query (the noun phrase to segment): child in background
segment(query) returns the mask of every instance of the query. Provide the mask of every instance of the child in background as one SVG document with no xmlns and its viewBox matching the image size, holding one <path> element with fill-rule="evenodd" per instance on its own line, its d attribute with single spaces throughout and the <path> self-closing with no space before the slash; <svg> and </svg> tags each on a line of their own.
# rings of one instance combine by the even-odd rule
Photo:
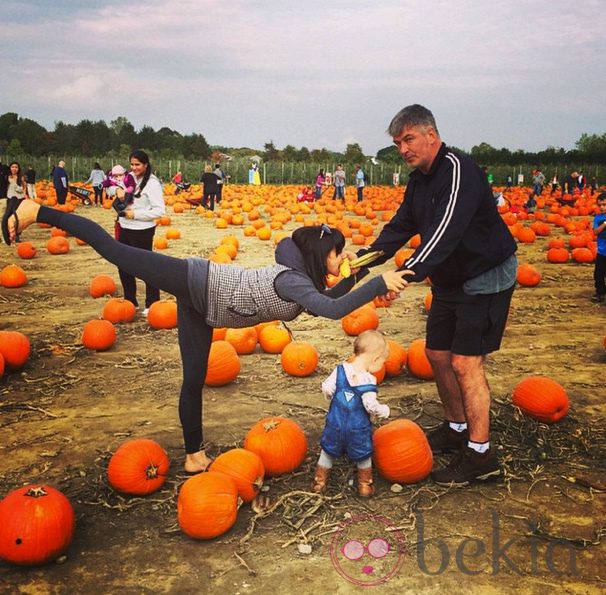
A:
<svg viewBox="0 0 606 595">
<path fill-rule="evenodd" d="M 390 413 L 389 406 L 378 403 L 376 379 L 372 373 L 380 371 L 388 355 L 388 346 L 383 334 L 374 330 L 368 330 L 360 334 L 354 341 L 354 360 L 340 364 L 322 384 L 322 390 L 326 398 L 330 400 L 329 410 L 326 417 L 326 424 L 320 441 L 321 451 L 311 490 L 316 493 L 324 492 L 335 459 L 345 454 L 358 465 L 358 495 L 368 499 L 374 492 L 372 477 L 372 427 L 369 414 L 373 413 L 382 418 L 388 418 Z"/>
<path fill-rule="evenodd" d="M 593 231 L 597 239 L 597 250 L 594 267 L 594 280 L 596 293 L 591 299 L 592 302 L 599 303 L 604 302 L 606 298 L 606 192 L 602 192 L 596 199 L 596 203 L 599 209 L 599 213 L 593 218 Z"/>
<path fill-rule="evenodd" d="M 297 197 L 297 201 L 300 202 L 313 202 L 314 200 L 314 196 L 312 192 L 310 187 L 306 186 L 308 187 L 303 187 L 300 191 Z"/>
<path fill-rule="evenodd" d="M 116 195 L 117 188 L 123 188 L 126 194 L 132 194 L 135 189 L 135 181 L 132 174 L 128 173 L 123 166 L 118 164 L 113 166 L 103 185 L 106 190 L 107 197 L 112 197 Z"/>
</svg>

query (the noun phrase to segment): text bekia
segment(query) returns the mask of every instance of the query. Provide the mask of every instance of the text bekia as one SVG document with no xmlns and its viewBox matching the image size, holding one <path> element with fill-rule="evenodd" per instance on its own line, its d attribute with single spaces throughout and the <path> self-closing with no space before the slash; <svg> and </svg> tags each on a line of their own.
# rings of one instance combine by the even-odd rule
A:
<svg viewBox="0 0 606 595">
<path fill-rule="evenodd" d="M 491 513 L 492 534 L 486 538 L 466 537 L 450 546 L 441 538 L 426 538 L 423 513 L 416 513 L 417 540 L 416 553 L 418 567 L 425 574 L 433 576 L 442 574 L 453 562 L 459 571 L 467 575 L 477 575 L 487 571 L 496 576 L 504 569 L 520 575 L 531 575 L 552 574 L 557 576 L 578 574 L 576 566 L 576 551 L 572 544 L 563 540 L 554 540 L 547 542 L 531 535 L 526 535 L 508 539 L 501 534 L 498 514 L 494 509 Z M 529 525 L 531 532 L 533 527 Z"/>
</svg>

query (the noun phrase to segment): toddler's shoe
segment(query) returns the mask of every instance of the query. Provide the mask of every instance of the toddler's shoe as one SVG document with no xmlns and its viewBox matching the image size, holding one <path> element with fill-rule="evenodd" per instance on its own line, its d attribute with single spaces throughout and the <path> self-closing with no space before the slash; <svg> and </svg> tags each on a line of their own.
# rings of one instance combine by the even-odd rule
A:
<svg viewBox="0 0 606 595">
<path fill-rule="evenodd" d="M 320 494 L 325 492 L 327 483 L 331 473 L 331 469 L 323 467 L 319 465 L 316 468 L 315 474 L 311 488 L 312 492 Z"/>
</svg>

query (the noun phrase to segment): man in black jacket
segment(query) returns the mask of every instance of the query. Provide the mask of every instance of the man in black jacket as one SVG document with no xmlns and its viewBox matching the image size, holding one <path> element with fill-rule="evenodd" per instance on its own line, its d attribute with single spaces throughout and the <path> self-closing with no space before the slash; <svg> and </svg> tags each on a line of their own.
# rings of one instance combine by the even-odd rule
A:
<svg viewBox="0 0 606 595">
<path fill-rule="evenodd" d="M 385 262 L 416 233 L 421 235 L 421 243 L 402 267 L 410 272 L 409 281 L 421 281 L 427 277 L 431 278 L 433 299 L 426 330 L 426 353 L 432 365 L 438 392 L 444 408 L 445 418 L 442 424 L 427 436 L 435 454 L 457 452 L 456 456 L 447 467 L 433 471 L 432 477 L 437 483 L 463 485 L 473 480 L 500 474 L 500 466 L 489 441 L 490 393 L 484 370 L 484 355 L 499 349 L 516 280 L 516 243 L 499 214 L 484 172 L 470 159 L 452 152 L 442 142 L 432 113 L 421 105 L 411 105 L 401 110 L 391 122 L 388 131 L 405 162 L 413 168 L 401 206 L 368 250 L 383 250 L 384 256 L 375 263 Z"/>
</svg>

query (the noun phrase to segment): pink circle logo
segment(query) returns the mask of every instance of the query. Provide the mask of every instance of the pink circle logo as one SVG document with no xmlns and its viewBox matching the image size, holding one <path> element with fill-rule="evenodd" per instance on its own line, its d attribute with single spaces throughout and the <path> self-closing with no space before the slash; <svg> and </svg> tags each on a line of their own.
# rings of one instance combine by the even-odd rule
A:
<svg viewBox="0 0 606 595">
<path fill-rule="evenodd" d="M 359 586 L 377 586 L 383 584 L 396 574 L 403 563 L 405 551 L 405 538 L 392 522 L 381 516 L 368 514 L 354 517 L 343 523 L 333 537 L 330 548 L 331 561 L 337 572 L 348 581 Z"/>
</svg>

